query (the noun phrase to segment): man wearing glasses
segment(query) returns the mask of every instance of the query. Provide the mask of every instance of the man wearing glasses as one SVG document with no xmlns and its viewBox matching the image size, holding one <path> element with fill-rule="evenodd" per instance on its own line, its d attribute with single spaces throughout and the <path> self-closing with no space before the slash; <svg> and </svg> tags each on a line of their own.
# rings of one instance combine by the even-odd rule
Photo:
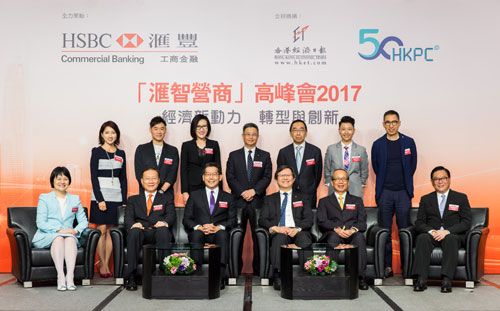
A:
<svg viewBox="0 0 500 311">
<path fill-rule="evenodd" d="M 414 195 L 413 178 L 417 164 L 417 152 L 415 143 L 413 139 L 399 132 L 400 122 L 398 111 L 390 110 L 384 113 L 383 124 L 386 134 L 374 142 L 371 150 L 372 164 L 373 169 L 376 175 L 376 200 L 379 211 L 379 223 L 381 227 L 389 229 L 389 235 L 386 242 L 385 253 L 385 277 L 389 277 L 393 275 L 392 268 L 392 242 L 391 233 L 393 216 L 396 215 L 396 221 L 399 229 L 408 227 L 410 223 L 409 218 L 409 211 L 411 207 L 411 199 Z"/>
<path fill-rule="evenodd" d="M 429 270 L 432 250 L 437 246 L 440 246 L 442 250 L 442 265 L 441 272 L 442 278 L 441 293 L 452 293 L 452 287 L 451 280 L 453 279 L 458 259 L 458 251 L 461 244 L 465 244 L 466 232 L 470 229 L 471 221 L 471 208 L 467 197 L 465 194 L 450 190 L 451 178 L 449 170 L 442 166 L 438 166 L 433 169 L 431 173 L 431 180 L 435 191 L 422 197 L 419 206 L 417 220 L 415 224 L 415 229 L 419 234 L 416 240 L 415 258 L 412 271 L 413 275 L 417 277 L 417 281 L 414 285 L 414 291 L 424 291 L 427 287 L 426 283 Z"/>
</svg>

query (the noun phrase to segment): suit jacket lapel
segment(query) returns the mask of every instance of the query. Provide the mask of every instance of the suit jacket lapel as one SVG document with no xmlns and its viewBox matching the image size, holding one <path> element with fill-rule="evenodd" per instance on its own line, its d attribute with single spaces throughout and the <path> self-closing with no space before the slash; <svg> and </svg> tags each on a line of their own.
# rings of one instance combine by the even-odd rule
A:
<svg viewBox="0 0 500 311">
<path fill-rule="evenodd" d="M 334 207 L 335 208 L 340 211 L 342 211 L 342 209 L 341 209 L 335 193 L 336 192 L 333 192 L 330 197 L 330 199 L 329 197 L 331 203 Z M 344 197 L 344 207 L 345 205 L 346 197 L 345 199 Z"/>
<path fill-rule="evenodd" d="M 298 169 L 296 163 L 295 150 L 294 145 L 293 143 L 288 146 L 288 155 L 286 156 L 289 156 L 291 160 L 290 162 L 292 163 L 292 167 L 294 171 L 294 172 L 298 172 Z M 297 174 L 298 176 L 298 173 Z"/>
<path fill-rule="evenodd" d="M 202 199 L 202 204 L 209 215 L 211 215 L 210 210 L 210 206 L 206 193 L 206 191 L 203 191 L 201 201 Z M 216 199 L 216 202 L 214 208 L 214 214 L 217 207 L 218 197 L 214 199 Z M 204 190 L 207 188 L 203 188 Z"/>
</svg>

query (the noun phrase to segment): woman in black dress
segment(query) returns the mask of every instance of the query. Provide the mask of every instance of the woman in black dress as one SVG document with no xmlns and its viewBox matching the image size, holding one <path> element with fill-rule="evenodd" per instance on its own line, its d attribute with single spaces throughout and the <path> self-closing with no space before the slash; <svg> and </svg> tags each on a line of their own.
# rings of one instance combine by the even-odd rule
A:
<svg viewBox="0 0 500 311">
<path fill-rule="evenodd" d="M 221 163 L 220 151 L 218 142 L 213 140 L 207 139 L 211 132 L 211 126 L 208 118 L 204 115 L 198 114 L 193 119 L 191 123 L 190 132 L 192 140 L 184 142 L 181 149 L 181 190 L 185 204 L 189 197 L 190 192 L 205 187 L 202 178 L 203 169 L 206 163 L 213 162 L 217 163 L 220 167 Z"/>
<path fill-rule="evenodd" d="M 102 278 L 112 277 L 109 266 L 109 262 L 112 251 L 112 242 L 110 234 L 110 227 L 118 224 L 118 207 L 126 203 L 127 191 L 126 160 L 124 151 L 117 148 L 120 142 L 120 131 L 117 125 L 112 121 L 108 121 L 102 124 L 99 133 L 99 142 L 100 146 L 93 148 L 90 163 L 91 178 L 93 191 L 92 195 L 90 219 L 91 223 L 97 224 L 97 229 L 101 231 L 101 236 L 97 246 L 97 250 L 99 257 L 99 271 Z"/>
</svg>

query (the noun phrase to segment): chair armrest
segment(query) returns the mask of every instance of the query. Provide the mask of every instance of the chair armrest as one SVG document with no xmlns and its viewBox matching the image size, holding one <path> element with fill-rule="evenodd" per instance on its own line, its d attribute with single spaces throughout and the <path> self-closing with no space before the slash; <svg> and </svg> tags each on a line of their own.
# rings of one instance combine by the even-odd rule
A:
<svg viewBox="0 0 500 311">
<path fill-rule="evenodd" d="M 84 250 L 85 256 L 85 262 L 84 266 L 85 271 L 85 275 L 87 279 L 92 279 L 94 274 L 94 270 L 95 256 L 97 246 L 99 238 L 100 238 L 101 234 L 99 230 L 90 228 L 86 228 L 82 233 L 80 238 L 80 242 L 85 251 Z"/>
<path fill-rule="evenodd" d="M 6 231 L 9 241 L 11 251 L 12 269 L 12 274 L 16 277 L 18 281 L 22 282 L 27 281 L 31 279 L 31 265 L 32 259 L 31 248 L 31 244 L 28 238 L 28 234 L 23 230 L 19 228 L 7 228 Z"/>
<path fill-rule="evenodd" d="M 384 278 L 384 267 L 385 247 L 385 243 L 387 239 L 389 232 L 388 228 L 381 228 L 377 223 L 367 229 L 366 238 L 367 245 L 373 247 L 375 252 L 374 256 L 374 260 L 375 274 L 377 278 Z"/>
<path fill-rule="evenodd" d="M 117 228 L 115 227 L 110 229 L 110 234 L 112 241 L 113 256 L 114 266 L 114 278 L 124 278 L 124 268 L 125 254 L 124 250 L 125 246 L 124 235 L 124 228 Z"/>
<path fill-rule="evenodd" d="M 268 278 L 270 274 L 270 260 L 269 249 L 270 245 L 269 240 L 269 235 L 268 231 L 263 228 L 256 228 L 255 232 L 257 239 L 260 261 L 260 278 Z"/>
<path fill-rule="evenodd" d="M 399 230 L 400 250 L 400 254 L 402 269 L 402 273 L 404 278 L 411 278 L 412 276 L 411 270 L 413 263 L 413 248 L 415 243 L 416 235 L 417 234 L 414 225 L 409 227 L 405 228 Z"/>
<path fill-rule="evenodd" d="M 480 278 L 484 275 L 484 262 L 485 246 L 487 237 L 489 233 L 489 227 L 476 227 L 466 233 L 466 246 L 465 244 L 467 258 L 466 265 L 467 278 L 470 281 L 478 282 Z"/>
<path fill-rule="evenodd" d="M 240 244 L 242 243 L 243 235 L 243 229 L 238 225 L 229 232 L 229 274 L 230 278 L 234 278 L 238 277 L 239 273 L 239 254 Z"/>
</svg>

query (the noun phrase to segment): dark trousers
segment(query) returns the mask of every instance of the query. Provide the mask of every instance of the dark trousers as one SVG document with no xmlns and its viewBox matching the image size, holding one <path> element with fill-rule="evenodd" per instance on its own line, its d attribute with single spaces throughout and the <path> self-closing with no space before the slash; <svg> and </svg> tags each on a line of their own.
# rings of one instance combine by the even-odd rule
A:
<svg viewBox="0 0 500 311">
<path fill-rule="evenodd" d="M 279 233 L 275 233 L 270 236 L 270 261 L 272 266 L 274 270 L 280 270 L 280 266 L 281 260 L 280 261 L 281 250 L 281 246 L 293 243 L 302 248 L 310 246 L 312 242 L 310 233 L 307 231 L 300 231 L 293 238 L 287 235 Z M 299 262 L 302 267 L 305 259 L 304 258 L 299 258 Z M 301 254 L 304 252 L 300 252 Z"/>
<path fill-rule="evenodd" d="M 243 266 L 243 261 L 242 257 L 243 253 L 243 246 L 245 238 L 247 226 L 247 222 L 249 222 L 251 230 L 253 245 L 253 263 L 252 263 L 254 275 L 259 275 L 260 267 L 259 252 L 256 234 L 255 235 L 255 230 L 257 225 L 256 220 L 256 212 L 254 208 L 251 203 L 245 203 L 242 208 L 241 219 L 242 237 L 241 242 L 239 248 L 239 267 L 240 273 Z"/>
<path fill-rule="evenodd" d="M 431 235 L 427 233 L 422 233 L 417 236 L 416 244 L 415 257 L 412 272 L 413 275 L 419 276 L 425 280 L 427 279 L 429 273 L 429 269 L 431 258 L 431 254 L 434 248 L 440 246 L 442 250 L 441 275 L 445 276 L 451 279 L 453 279 L 458 260 L 458 251 L 461 244 L 461 240 L 460 236 L 452 234 L 448 234 L 443 240 L 439 242 L 433 239 Z"/>
<path fill-rule="evenodd" d="M 137 268 L 138 260 L 144 244 L 155 244 L 156 247 L 165 249 L 170 247 L 172 235 L 169 228 L 165 227 L 150 229 L 141 230 L 143 229 L 133 228 L 128 230 L 127 239 L 127 256 L 128 268 L 125 276 L 127 277 L 135 275 Z M 161 263 L 165 257 L 166 251 L 164 250 L 158 250 L 159 255 L 158 262 Z"/>
<path fill-rule="evenodd" d="M 347 239 L 341 238 L 338 234 L 333 231 L 329 231 L 327 235 L 326 240 L 329 246 L 334 247 L 340 244 L 350 244 L 354 245 L 358 247 L 358 275 L 363 278 L 366 274 L 367 256 L 366 245 L 366 241 L 364 236 L 362 232 L 357 232 L 353 234 Z M 334 260 L 338 262 L 338 251 L 333 251 Z"/>
<path fill-rule="evenodd" d="M 227 264 L 228 252 L 228 233 L 224 230 L 219 230 L 217 233 L 213 234 L 206 235 L 202 232 L 198 230 L 194 230 L 188 234 L 189 242 L 195 244 L 199 244 L 202 246 L 206 243 L 210 243 L 215 244 L 220 247 L 221 251 L 221 264 L 225 266 Z M 203 263 L 203 250 L 199 251 L 193 251 L 193 258 L 196 263 L 201 267 Z"/>
<path fill-rule="evenodd" d="M 396 220 L 398 229 L 407 228 L 410 224 L 410 217 L 411 199 L 406 190 L 394 191 L 384 189 L 380 197 L 377 202 L 378 208 L 378 219 L 380 227 L 389 229 L 389 233 L 385 247 L 385 267 L 392 267 L 392 220 L 394 215 L 396 215 Z"/>
</svg>

